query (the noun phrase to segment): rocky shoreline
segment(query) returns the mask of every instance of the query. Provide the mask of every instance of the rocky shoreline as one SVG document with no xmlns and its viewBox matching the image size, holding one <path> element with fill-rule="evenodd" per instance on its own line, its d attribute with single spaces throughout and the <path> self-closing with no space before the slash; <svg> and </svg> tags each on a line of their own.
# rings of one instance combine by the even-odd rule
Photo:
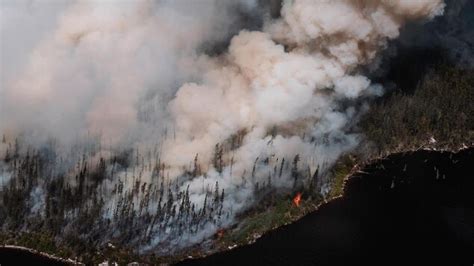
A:
<svg viewBox="0 0 474 266">
<path fill-rule="evenodd" d="M 351 250 L 358 248 L 357 241 L 376 246 L 372 247 L 384 252 L 382 246 L 390 245 L 397 250 L 407 244 L 400 243 L 408 236 L 398 238 L 399 235 L 407 234 L 405 230 L 412 233 L 413 243 L 420 240 L 417 235 L 425 235 L 424 245 L 447 248 L 447 252 L 441 252 L 435 255 L 447 259 L 449 254 L 457 252 L 458 240 L 452 240 L 453 234 L 469 237 L 458 231 L 457 225 L 447 234 L 442 230 L 447 224 L 462 222 L 464 218 L 469 219 L 469 215 L 461 219 L 457 216 L 444 216 L 443 212 L 439 213 L 438 208 L 445 210 L 446 206 L 452 206 L 446 212 L 464 208 L 472 209 L 472 205 L 466 197 L 473 186 L 472 180 L 464 173 L 469 169 L 473 170 L 469 163 L 473 151 L 472 147 L 461 149 L 456 153 L 427 149 L 393 154 L 387 159 L 386 157 L 375 159 L 362 167 L 355 167 L 350 175 L 345 180 L 344 196 L 338 196 L 327 202 L 319 205 L 316 211 L 291 224 L 266 233 L 254 245 L 240 247 L 236 249 L 197 260 L 186 260 L 182 264 L 191 265 L 229 263 L 233 265 L 237 263 L 249 263 L 249 257 L 263 264 L 282 260 L 297 263 L 307 259 L 302 253 L 307 254 L 308 258 L 317 259 L 316 257 L 331 257 L 330 246 L 336 242 L 346 243 L 345 237 L 351 239 L 354 235 L 350 234 L 343 237 L 333 237 L 345 232 L 351 227 L 355 236 L 356 243 L 349 244 L 349 250 L 342 250 L 355 257 L 360 253 Z M 466 246 L 474 244 L 467 240 L 461 247 L 461 260 L 467 259 Z M 339 206 L 339 216 L 327 218 L 328 211 L 334 213 L 334 206 Z M 334 264 L 325 261 L 320 265 L 347 265 L 343 263 L 344 255 L 340 255 L 342 259 Z M 432 252 L 421 243 L 419 248 L 421 252 Z M 323 228 L 312 239 L 307 237 L 319 228 Z M 328 234 L 324 228 L 334 227 L 333 232 Z M 379 225 L 378 221 L 388 221 L 388 226 Z M 367 239 L 367 235 L 378 240 L 364 241 L 360 239 Z M 379 217 L 373 206 L 384 214 Z M 369 248 L 360 251 L 372 254 Z M 391 199 L 390 204 L 383 204 L 384 200 Z M 461 167 L 456 161 L 461 158 Z M 350 212 L 353 217 L 344 217 Z M 447 240 L 436 243 L 440 238 Z M 347 206 L 341 211 L 341 204 Z M 328 241 L 328 248 L 323 241 Z M 396 239 L 392 242 L 390 235 Z M 345 225 L 337 228 L 337 224 Z M 279 249 L 283 252 L 274 252 Z M 398 222 L 390 220 L 395 218 Z"/>
</svg>

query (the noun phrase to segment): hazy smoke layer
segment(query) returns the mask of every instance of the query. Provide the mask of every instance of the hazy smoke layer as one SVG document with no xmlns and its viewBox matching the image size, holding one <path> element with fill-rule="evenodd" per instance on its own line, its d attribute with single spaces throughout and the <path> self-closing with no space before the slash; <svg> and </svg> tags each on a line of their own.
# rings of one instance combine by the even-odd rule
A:
<svg viewBox="0 0 474 266">
<path fill-rule="evenodd" d="M 13 71 L 7 71 L 11 57 L 2 57 L 2 77 L 0 95 L 0 130 L 10 137 L 21 133 L 27 142 L 37 145 L 52 136 L 66 146 L 92 138 L 100 139 L 100 157 L 119 149 L 135 148 L 142 154 L 149 154 L 146 160 L 163 163 L 162 171 L 168 182 L 175 181 L 180 190 L 189 190 L 189 200 L 198 206 L 206 208 L 207 193 L 217 181 L 226 194 L 222 207 L 228 217 L 219 223 L 209 223 L 189 236 L 182 236 L 177 242 L 191 243 L 210 235 L 218 228 L 231 222 L 233 215 L 253 202 L 252 191 L 262 185 L 293 189 L 301 183 L 295 170 L 308 172 L 311 177 L 318 167 L 325 171 L 341 154 L 357 146 L 358 136 L 346 132 L 356 118 L 363 100 L 381 93 L 381 88 L 357 72 L 357 67 L 372 61 L 388 40 L 395 38 L 406 21 L 429 18 L 442 14 L 444 6 L 441 0 L 413 0 L 332 1 L 296 0 L 283 2 L 280 18 L 273 20 L 258 8 L 257 1 L 207 1 L 135 1 L 114 3 L 109 1 L 81 1 L 55 9 L 56 22 L 48 24 L 31 51 L 24 55 L 24 62 Z M 243 30 L 233 37 L 226 52 L 215 56 L 203 55 L 207 45 L 225 42 L 241 21 L 235 10 L 245 14 L 256 14 L 267 17 L 262 31 Z M 121 171 L 114 180 L 106 180 L 100 190 L 106 195 L 108 210 L 103 212 L 105 217 L 111 217 L 115 206 L 122 196 L 112 196 L 112 188 L 118 181 L 128 189 L 133 189 L 136 173 Z M 146 183 L 153 183 L 154 169 L 144 167 L 140 173 Z M 12 31 L 13 24 L 6 23 L 1 31 L 22 36 L 32 33 Z M 171 237 L 159 233 L 149 245 L 155 245 Z M 2 13 L 9 12 L 8 6 L 2 6 Z"/>
<path fill-rule="evenodd" d="M 28 54 L 22 68 L 2 78 L 2 127 L 16 132 L 33 130 L 65 140 L 85 135 L 88 131 L 92 134 L 101 134 L 105 141 L 116 141 L 139 126 L 139 103 L 152 95 L 163 107 L 181 82 L 192 79 L 200 71 L 198 62 L 193 62 L 197 48 L 205 42 L 217 41 L 226 37 L 227 32 L 236 21 L 231 12 L 231 7 L 253 8 L 253 1 L 208 1 L 204 2 L 172 1 L 128 1 L 116 3 L 108 1 L 80 1 L 63 8 L 59 14 L 52 12 L 52 16 L 57 18 L 56 23 L 41 36 Z M 6 23 L 2 38 L 11 37 L 21 42 L 20 37 L 34 33 L 35 27 L 26 32 L 14 31 L 16 23 Z M 25 12 L 43 10 L 42 3 L 28 3 Z M 2 69 L 7 69 L 15 59 L 2 56 L 2 60 L 11 59 L 7 62 L 2 62 Z M 9 15 L 9 6 L 5 5 L 2 12 Z M 45 9 L 51 9 L 52 3 L 45 4 Z M 161 118 L 162 113 L 154 112 L 154 116 Z M 42 16 L 30 22 L 43 21 Z M 5 55 L 11 51 L 2 51 Z"/>
</svg>

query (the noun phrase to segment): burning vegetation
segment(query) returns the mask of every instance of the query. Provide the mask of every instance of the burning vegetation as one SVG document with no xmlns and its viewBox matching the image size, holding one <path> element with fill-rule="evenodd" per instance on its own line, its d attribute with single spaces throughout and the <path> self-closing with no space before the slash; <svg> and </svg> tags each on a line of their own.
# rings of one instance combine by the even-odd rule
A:
<svg viewBox="0 0 474 266">
<path fill-rule="evenodd" d="M 299 207 L 300 206 L 301 198 L 302 195 L 299 191 L 293 199 L 293 202 L 296 207 Z"/>
</svg>

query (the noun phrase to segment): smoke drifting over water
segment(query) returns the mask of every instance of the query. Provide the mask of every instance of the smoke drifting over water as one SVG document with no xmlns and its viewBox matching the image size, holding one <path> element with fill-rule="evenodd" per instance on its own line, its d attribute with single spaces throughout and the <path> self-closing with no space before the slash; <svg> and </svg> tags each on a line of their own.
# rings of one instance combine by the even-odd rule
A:
<svg viewBox="0 0 474 266">
<path fill-rule="evenodd" d="M 99 158 L 111 159 L 133 148 L 133 167 L 115 167 L 115 163 L 105 166 L 108 177 L 97 185 L 98 194 L 104 197 L 103 217 L 112 219 L 128 193 L 137 190 L 130 210 L 161 210 L 161 199 L 172 192 L 163 192 L 163 184 L 173 184 L 182 194 L 168 203 L 168 208 L 180 208 L 180 198 L 205 213 L 209 208 L 214 218 L 200 224 L 183 235 L 172 229 L 172 220 L 179 221 L 174 215 L 163 220 L 153 221 L 146 231 L 151 240 L 142 246 L 151 247 L 167 240 L 180 246 L 199 241 L 232 222 L 236 213 L 252 205 L 254 191 L 266 187 L 289 189 L 308 184 L 301 172 L 311 178 L 319 167 L 322 173 L 342 154 L 356 147 L 359 136 L 347 132 L 364 106 L 363 101 L 382 94 L 382 88 L 358 72 L 358 67 L 372 62 L 388 40 L 396 38 L 401 27 L 409 20 L 429 19 L 442 14 L 445 5 L 441 0 L 393 1 L 319 1 L 305 0 L 283 1 L 280 18 L 272 19 L 268 7 L 251 0 L 231 1 L 206 0 L 202 1 L 134 1 L 113 3 L 108 1 L 80 1 L 51 8 L 55 22 L 44 22 L 43 34 L 37 34 L 34 45 L 18 48 L 12 45 L 2 50 L 2 76 L 0 94 L 0 130 L 10 139 L 18 135 L 26 143 L 38 148 L 56 138 L 59 156 L 66 157 L 71 154 L 69 165 L 79 164 L 82 151 L 86 151 L 92 165 L 101 165 Z M 18 17 L 2 18 L 2 39 L 10 36 L 19 41 L 31 32 L 16 32 L 14 20 Z M 41 13 L 41 3 L 29 2 L 24 7 L 14 3 L 2 4 L 2 13 L 23 12 Z M 80 186 L 76 175 L 83 166 L 72 167 L 58 166 L 71 186 Z M 209 46 L 225 43 L 230 39 L 230 44 L 225 52 L 212 56 L 202 53 Z M 153 189 L 161 192 L 159 202 L 143 203 Z M 23 62 L 12 64 L 16 57 L 4 57 L 3 53 L 14 52 Z M 220 207 L 210 208 L 209 193 Z M 4 156 L 9 145 L 2 143 L 0 156 Z M 248 17 L 256 17 L 256 23 L 248 25 Z M 38 21 L 44 21 L 44 15 L 38 15 Z M 143 187 L 135 188 L 137 180 Z"/>
</svg>

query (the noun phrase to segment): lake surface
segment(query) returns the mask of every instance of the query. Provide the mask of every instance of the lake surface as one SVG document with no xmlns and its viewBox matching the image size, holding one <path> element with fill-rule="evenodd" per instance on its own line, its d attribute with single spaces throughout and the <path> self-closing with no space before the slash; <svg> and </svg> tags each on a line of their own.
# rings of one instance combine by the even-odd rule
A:
<svg viewBox="0 0 474 266">
<path fill-rule="evenodd" d="M 201 259 L 184 261 L 179 265 L 373 265 L 474 265 L 474 152 L 472 148 L 458 153 L 423 151 L 393 155 L 368 166 L 360 173 L 349 179 L 343 197 L 324 205 L 317 211 L 292 224 L 280 228 L 265 235 L 251 245 L 238 248 Z"/>
<path fill-rule="evenodd" d="M 57 266 L 68 265 L 68 264 L 34 253 L 26 250 L 10 248 L 0 247 L 0 265 L 4 266 L 7 265 L 17 265 L 19 266 L 36 265 L 40 266 L 45 265 L 50 265 Z"/>
</svg>

